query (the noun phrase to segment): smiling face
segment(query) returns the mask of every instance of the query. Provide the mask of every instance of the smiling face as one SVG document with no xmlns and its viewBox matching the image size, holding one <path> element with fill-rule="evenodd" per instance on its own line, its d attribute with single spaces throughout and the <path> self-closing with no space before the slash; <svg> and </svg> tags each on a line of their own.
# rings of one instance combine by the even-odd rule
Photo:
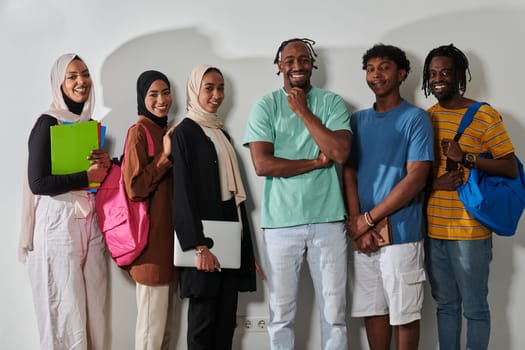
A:
<svg viewBox="0 0 525 350">
<path fill-rule="evenodd" d="M 429 64 L 428 73 L 428 81 L 431 92 L 440 102 L 446 102 L 454 97 L 459 96 L 458 83 L 455 76 L 454 65 L 453 59 L 451 57 L 443 56 L 434 56 Z"/>
<path fill-rule="evenodd" d="M 405 69 L 399 69 L 394 61 L 386 57 L 374 57 L 369 59 L 366 65 L 366 76 L 367 84 L 378 98 L 389 96 L 393 94 L 399 94 L 399 86 L 406 77 L 407 73 Z"/>
<path fill-rule="evenodd" d="M 68 98 L 77 103 L 84 103 L 88 99 L 92 86 L 92 82 L 89 71 L 84 62 L 78 59 L 73 59 L 67 67 L 65 77 L 62 85 L 62 89 L 64 93 Z"/>
<path fill-rule="evenodd" d="M 307 91 L 311 87 L 310 82 L 313 66 L 313 60 L 307 47 L 303 42 L 292 42 L 284 47 L 281 54 L 281 58 L 278 62 L 279 71 L 283 74 L 284 86 L 285 90 L 288 91 L 292 88 L 297 87 Z"/>
<path fill-rule="evenodd" d="M 171 106 L 172 102 L 172 98 L 170 89 L 166 83 L 162 80 L 158 79 L 153 82 L 150 86 L 147 92 L 145 99 L 145 105 L 148 111 L 157 117 L 161 118 L 166 117 Z"/>
<path fill-rule="evenodd" d="M 200 105 L 206 112 L 211 113 L 216 113 L 222 102 L 224 98 L 224 81 L 223 77 L 220 73 L 215 70 L 211 70 L 204 74 L 202 79 L 201 84 L 199 91 L 198 100 Z"/>
</svg>

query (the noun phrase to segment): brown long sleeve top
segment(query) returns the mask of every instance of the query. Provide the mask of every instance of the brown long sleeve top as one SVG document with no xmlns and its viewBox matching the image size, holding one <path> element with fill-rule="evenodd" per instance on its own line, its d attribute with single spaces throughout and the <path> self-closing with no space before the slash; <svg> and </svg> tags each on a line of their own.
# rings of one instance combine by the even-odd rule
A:
<svg viewBox="0 0 525 350">
<path fill-rule="evenodd" d="M 152 286 L 167 284 L 176 280 L 178 276 L 178 271 L 173 265 L 174 230 L 172 220 L 172 175 L 170 170 L 173 164 L 163 153 L 163 136 L 166 130 L 160 127 L 150 120 L 143 116 L 139 116 L 139 122 L 145 125 L 151 135 L 155 150 L 153 159 L 149 159 L 147 137 L 145 132 L 140 125 L 133 125 L 128 133 L 124 158 L 123 173 L 127 194 L 131 200 L 149 200 L 150 226 L 147 245 L 142 253 L 129 267 L 129 273 L 134 280 L 139 283 Z"/>
</svg>

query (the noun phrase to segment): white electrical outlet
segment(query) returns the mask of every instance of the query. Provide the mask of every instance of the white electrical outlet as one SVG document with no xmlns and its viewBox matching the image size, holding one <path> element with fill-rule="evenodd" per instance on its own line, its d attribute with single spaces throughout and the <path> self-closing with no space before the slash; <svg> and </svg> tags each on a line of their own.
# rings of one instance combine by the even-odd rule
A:
<svg viewBox="0 0 525 350">
<path fill-rule="evenodd" d="M 266 332 L 268 322 L 268 318 L 264 317 L 250 316 L 239 316 L 237 318 L 238 330 L 246 332 Z"/>
<path fill-rule="evenodd" d="M 263 318 L 259 318 L 255 320 L 254 328 L 258 330 L 259 331 L 266 331 L 268 320 Z"/>
<path fill-rule="evenodd" d="M 247 318 L 245 318 L 243 324 L 242 322 L 243 326 L 244 331 L 245 330 L 249 330 L 253 329 L 253 324 L 252 320 L 251 320 Z"/>
</svg>

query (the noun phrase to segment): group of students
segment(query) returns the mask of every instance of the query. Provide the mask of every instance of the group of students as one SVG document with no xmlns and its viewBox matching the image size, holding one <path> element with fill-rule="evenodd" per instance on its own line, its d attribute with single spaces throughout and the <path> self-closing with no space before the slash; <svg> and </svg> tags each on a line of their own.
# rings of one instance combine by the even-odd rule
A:
<svg viewBox="0 0 525 350">
<path fill-rule="evenodd" d="M 311 77 L 317 56 L 311 39 L 295 38 L 281 42 L 274 61 L 283 77 L 283 86 L 259 99 L 251 109 L 243 143 L 249 148 L 256 175 L 265 176 L 261 212 L 263 265 L 269 293 L 270 320 L 268 327 L 271 349 L 294 349 L 299 274 L 304 261 L 308 264 L 320 313 L 321 349 L 348 349 L 346 321 L 347 299 L 351 316 L 364 318 L 369 346 L 374 350 L 389 350 L 393 340 L 398 350 L 418 349 L 424 283 L 428 274 L 433 296 L 436 302 L 439 344 L 441 350 L 459 350 L 461 346 L 462 313 L 467 322 L 466 349 L 487 350 L 490 336 L 490 313 L 487 299 L 489 267 L 492 257 L 492 233 L 469 214 L 459 198 L 456 189 L 468 179 L 470 169 L 474 167 L 492 175 L 517 177 L 517 167 L 513 146 L 498 111 L 488 105 L 483 105 L 459 140 L 454 138 L 464 113 L 475 101 L 464 97 L 470 65 L 464 53 L 452 44 L 431 49 L 425 60 L 422 88 L 426 96 L 434 95 L 439 102 L 426 111 L 411 104 L 401 96 L 400 87 L 410 72 L 410 63 L 404 51 L 395 46 L 379 44 L 367 49 L 362 58 L 362 67 L 366 74 L 366 82 L 376 98 L 373 106 L 349 115 L 344 102 L 337 94 L 311 85 Z M 388 219 L 391 237 L 380 235 L 378 226 Z M 342 167 L 342 192 L 336 164 Z M 478 157 L 483 153 L 490 153 L 493 159 Z M 346 281 L 351 292 L 347 297 Z"/>
<path fill-rule="evenodd" d="M 299 272 L 305 259 L 308 264 L 320 313 L 321 349 L 348 349 L 346 322 L 347 278 L 351 287 L 350 312 L 353 317 L 364 317 L 370 349 L 389 350 L 393 334 L 397 349 L 417 349 L 426 270 L 437 306 L 440 349 L 460 349 L 462 308 L 467 321 L 467 349 L 488 349 L 490 318 L 487 296 L 492 247 L 491 232 L 471 217 L 462 205 L 455 189 L 465 181 L 472 166 L 500 176 L 516 177 L 517 167 L 513 157 L 514 148 L 497 112 L 487 105 L 481 107 L 460 142 L 452 140 L 464 112 L 473 101 L 464 97 L 468 59 L 452 43 L 432 50 L 424 62 L 423 87 L 426 96 L 433 94 L 439 101 L 427 112 L 408 103 L 399 92 L 411 68 L 404 52 L 396 46 L 377 44 L 365 52 L 362 63 L 368 85 L 375 95 L 373 107 L 349 115 L 342 97 L 310 84 L 316 56 L 312 40 L 295 38 L 281 42 L 274 61 L 283 77 L 283 86 L 259 99 L 251 109 L 243 145 L 249 148 L 256 175 L 265 177 L 261 210 L 261 226 L 263 230 L 262 262 L 269 293 L 270 320 L 268 327 L 271 349 L 294 349 Z M 127 194 L 133 200 L 148 200 L 150 211 L 149 243 L 143 252 L 127 269 L 136 284 L 137 318 L 135 336 L 135 349 L 167 349 L 178 282 L 180 297 L 189 298 L 187 349 L 231 349 L 235 326 L 238 292 L 256 290 L 256 268 L 245 204 L 246 195 L 234 150 L 217 111 L 224 98 L 224 78 L 219 68 L 201 64 L 191 71 L 187 85 L 187 117 L 168 130 L 167 117 L 172 101 L 169 79 L 159 71 L 145 71 L 137 80 L 138 123 L 128 129 L 123 171 Z M 94 99 L 88 67 L 77 55 L 70 54 L 59 57 L 51 72 L 53 105 L 37 119 L 29 139 L 28 181 L 24 193 L 24 218 L 20 250 L 27 258 L 42 349 L 104 349 L 107 270 L 104 241 L 96 222 L 93 193 L 84 190 L 90 182 L 103 182 L 111 163 L 107 152 L 98 150 L 91 153 L 89 170 L 69 175 L 51 175 L 49 128 L 55 124 L 90 120 Z M 241 269 L 223 269 L 210 249 L 213 244 L 202 229 L 202 219 L 242 222 Z M 174 229 L 183 250 L 195 249 L 196 268 L 173 267 Z M 392 241 L 386 246 L 376 231 L 376 223 L 389 217 Z M 142 126 L 152 135 L 155 157 L 149 158 L 147 135 Z M 477 154 L 491 152 L 493 159 L 477 158 Z M 446 168 L 447 159 L 455 162 L 455 168 Z M 342 189 L 337 164 L 342 166 Z"/>
<path fill-rule="evenodd" d="M 230 349 L 236 321 L 238 291 L 255 291 L 255 263 L 246 211 L 244 204 L 246 197 L 235 153 L 219 117 L 216 113 L 224 98 L 224 79 L 219 68 L 200 64 L 191 71 L 187 86 L 187 117 L 175 127 L 169 128 L 167 118 L 172 102 L 169 79 L 162 73 L 152 70 L 143 72 L 137 79 L 137 123 L 130 127 L 127 134 L 122 172 L 127 195 L 133 201 L 148 201 L 150 221 L 147 245 L 137 259 L 125 268 L 136 283 L 137 315 L 135 337 L 135 349 L 163 349 L 169 346 L 174 332 L 173 317 L 178 282 L 181 297 L 189 298 L 187 343 L 189 349 Z M 90 182 L 103 182 L 111 165 L 108 153 L 102 150 L 93 151 L 89 157 L 91 164 L 87 171 L 64 175 L 53 175 L 51 171 L 50 127 L 68 122 L 83 122 L 91 119 L 94 102 L 92 82 L 87 66 L 77 54 L 67 54 L 58 58 L 52 69 L 53 105 L 37 119 L 29 138 L 28 178 L 24 192 L 24 222 L 21 240 L 21 255 L 27 261 L 42 349 L 105 349 L 106 335 L 107 253 L 94 209 L 95 193 L 85 190 Z M 221 269 L 220 262 L 209 249 L 214 243 L 203 233 L 202 219 L 242 222 L 241 269 Z M 174 228 L 183 250 L 196 249 L 196 268 L 179 268 L 173 265 Z M 155 150 L 153 157 L 148 156 L 148 136 Z"/>
</svg>

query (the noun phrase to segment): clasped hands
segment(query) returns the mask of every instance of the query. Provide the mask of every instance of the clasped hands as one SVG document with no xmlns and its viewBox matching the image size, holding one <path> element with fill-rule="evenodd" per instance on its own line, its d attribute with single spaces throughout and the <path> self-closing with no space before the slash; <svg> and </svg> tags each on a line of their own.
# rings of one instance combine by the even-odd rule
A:
<svg viewBox="0 0 525 350">
<path fill-rule="evenodd" d="M 352 240 L 354 248 L 359 251 L 363 253 L 368 254 L 378 251 L 380 247 L 378 243 L 382 241 L 382 237 L 376 232 L 374 228 L 368 225 L 363 214 L 359 214 L 361 215 L 350 216 L 347 221 L 346 226 L 347 233 Z"/>
</svg>

